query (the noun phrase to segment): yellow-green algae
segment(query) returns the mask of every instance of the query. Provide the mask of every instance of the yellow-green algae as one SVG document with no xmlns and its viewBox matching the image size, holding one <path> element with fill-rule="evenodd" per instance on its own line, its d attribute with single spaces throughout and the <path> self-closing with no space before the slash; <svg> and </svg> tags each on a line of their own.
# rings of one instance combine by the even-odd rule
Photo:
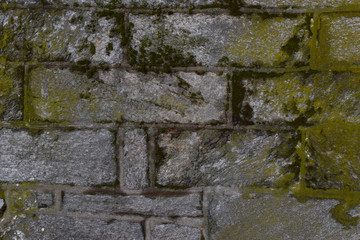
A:
<svg viewBox="0 0 360 240">
<path fill-rule="evenodd" d="M 305 26 L 307 24 L 307 18 L 303 15 L 296 18 L 274 17 L 262 19 L 260 15 L 253 14 L 251 19 L 245 21 L 239 30 L 241 33 L 234 33 L 226 47 L 226 51 L 229 55 L 230 61 L 237 65 L 244 66 L 262 65 L 271 67 L 280 65 L 286 62 L 285 67 L 291 67 L 302 61 L 304 56 L 299 56 L 308 52 L 309 44 L 308 46 L 310 32 Z M 296 53 L 301 55 L 295 56 L 291 56 Z"/>
<path fill-rule="evenodd" d="M 353 71 L 360 71 L 360 52 L 356 48 L 360 43 L 359 32 L 357 27 L 360 22 L 360 13 L 323 13 L 321 14 L 316 14 L 312 23 L 312 31 L 314 35 L 311 48 L 311 67 L 314 69 L 324 70 Z"/>
</svg>

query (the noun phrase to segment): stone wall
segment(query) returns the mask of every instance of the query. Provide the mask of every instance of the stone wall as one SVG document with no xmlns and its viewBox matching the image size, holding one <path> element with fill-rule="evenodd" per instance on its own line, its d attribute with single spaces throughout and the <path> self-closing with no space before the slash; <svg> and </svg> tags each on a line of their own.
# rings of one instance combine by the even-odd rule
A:
<svg viewBox="0 0 360 240">
<path fill-rule="evenodd" d="M 97 239 L 196 240 L 333 239 L 360 239 L 360 191 L 360 0 L 181 0 L 1 0 L 0 21 L 0 239 Z"/>
</svg>

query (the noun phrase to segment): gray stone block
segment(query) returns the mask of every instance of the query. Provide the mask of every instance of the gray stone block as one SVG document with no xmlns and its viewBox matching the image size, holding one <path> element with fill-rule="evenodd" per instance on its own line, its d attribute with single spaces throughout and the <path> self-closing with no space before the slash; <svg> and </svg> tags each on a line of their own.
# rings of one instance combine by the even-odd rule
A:
<svg viewBox="0 0 360 240">
<path fill-rule="evenodd" d="M 226 91 L 226 81 L 225 76 L 219 76 L 214 73 L 207 73 L 203 75 L 181 72 L 174 74 L 150 74 L 132 73 L 113 69 L 109 71 L 98 70 L 98 77 L 89 79 L 85 74 L 76 73 L 66 69 L 47 69 L 39 66 L 31 71 L 29 77 L 30 84 L 29 89 L 29 119 L 39 121 L 64 122 L 103 122 L 124 120 L 138 122 L 157 122 L 204 123 L 225 121 Z"/>
<path fill-rule="evenodd" d="M 138 240 L 144 239 L 141 224 L 115 220 L 111 221 L 79 219 L 61 216 L 40 215 L 31 215 L 33 216 L 19 217 L 12 221 L 12 223 L 7 229 L 1 229 L 2 231 L 0 235 L 1 239 L 7 240 L 14 239 L 34 239 L 38 240 L 61 239 L 66 239 L 87 240 L 91 239 L 96 240 L 106 239 L 113 240 L 117 239 Z"/>
<path fill-rule="evenodd" d="M 129 18 L 133 25 L 131 47 L 129 54 L 131 59 L 130 64 L 138 65 L 140 70 L 156 71 L 166 69 L 166 64 L 173 66 L 187 66 L 196 65 L 219 66 L 230 63 L 246 67 L 260 66 L 273 67 L 291 67 L 308 64 L 308 52 L 309 34 L 307 18 L 302 15 L 288 18 L 277 16 L 273 16 L 263 20 L 260 15 L 244 15 L 237 17 L 226 15 L 182 14 L 176 13 L 171 15 L 158 16 L 138 15 L 131 14 Z"/>
<path fill-rule="evenodd" d="M 239 72 L 234 74 L 233 79 L 233 105 L 234 121 L 243 124 L 275 124 L 296 126 L 312 123 L 318 123 L 331 121 L 360 123 L 360 97 L 358 89 L 360 88 L 360 75 L 355 73 L 333 73 L 329 72 L 315 73 L 307 73 L 263 74 L 251 72 Z"/>
<path fill-rule="evenodd" d="M 158 151 L 158 155 L 163 157 L 157 160 L 157 165 L 156 183 L 161 186 L 178 187 L 211 186 L 243 187 L 250 186 L 277 186 L 289 184 L 297 175 L 292 168 L 296 163 L 296 159 L 294 154 L 297 141 L 297 135 L 290 133 L 273 133 L 261 131 L 223 131 L 211 130 L 189 131 L 176 131 L 172 130 L 161 134 L 157 137 Z"/>
<path fill-rule="evenodd" d="M 87 195 L 65 194 L 62 207 L 64 211 L 75 212 L 105 213 L 110 214 L 140 214 L 145 215 L 168 216 L 202 216 L 201 203 L 201 199 L 200 195 L 193 194 L 184 196 L 161 197 L 131 196 L 122 196 L 100 195 Z"/>
<path fill-rule="evenodd" d="M 22 120 L 23 114 L 23 89 L 22 85 L 23 73 L 23 67 L 17 64 L 4 64 L 4 65 L 0 63 L 0 121 Z"/>
<path fill-rule="evenodd" d="M 38 192 L 37 191 L 36 196 L 38 208 L 45 208 L 50 207 L 54 205 L 54 195 L 52 193 L 48 193 Z"/>
<path fill-rule="evenodd" d="M 255 240 L 272 239 L 297 239 L 302 240 L 309 239 L 354 240 L 359 237 L 359 226 L 352 226 L 349 228 L 345 228 L 333 218 L 331 209 L 337 205 L 339 201 L 331 199 L 309 200 L 305 202 L 300 202 L 292 197 L 284 197 L 260 194 L 253 197 L 246 195 L 227 195 L 215 194 L 210 197 L 209 216 L 209 239 L 214 240 L 226 239 L 233 240 L 246 240 L 251 239 Z"/>
<path fill-rule="evenodd" d="M 93 185 L 113 183 L 116 179 L 117 171 L 115 155 L 114 134 L 106 130 L 89 131 L 91 130 L 61 131 L 57 130 L 51 131 L 44 131 L 34 132 L 22 130 L 17 130 L 1 129 L 0 134 L 0 181 L 9 183 L 20 182 L 40 182 L 83 185 Z"/>
<path fill-rule="evenodd" d="M 151 236 L 153 240 L 184 240 L 182 239 L 191 240 L 201 240 L 202 235 L 200 230 L 196 228 L 191 227 L 172 224 L 159 224 L 161 225 L 157 225 L 153 228 L 151 232 Z"/>
<path fill-rule="evenodd" d="M 123 159 L 121 160 L 122 178 L 120 182 L 125 188 L 133 190 L 139 190 L 144 188 L 149 185 L 147 172 L 148 170 L 148 161 L 147 136 L 146 132 L 142 129 L 131 129 L 124 132 L 124 138 Z"/>
</svg>

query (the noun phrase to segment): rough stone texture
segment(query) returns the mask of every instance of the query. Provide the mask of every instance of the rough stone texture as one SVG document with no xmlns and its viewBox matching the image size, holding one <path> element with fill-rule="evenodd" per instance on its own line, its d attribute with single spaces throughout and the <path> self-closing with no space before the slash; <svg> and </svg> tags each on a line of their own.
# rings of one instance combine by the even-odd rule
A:
<svg viewBox="0 0 360 240">
<path fill-rule="evenodd" d="M 163 157 L 157 161 L 157 165 L 156 184 L 163 186 L 179 186 L 183 187 L 204 186 L 213 186 L 217 185 L 238 187 L 253 186 L 257 185 L 266 186 L 276 186 L 280 184 L 287 184 L 296 176 L 291 167 L 296 162 L 293 154 L 295 150 L 296 141 L 296 136 L 288 133 L 251 132 L 253 131 L 243 132 L 217 131 L 211 130 L 203 130 L 194 132 L 188 131 L 171 131 L 167 133 L 159 134 L 158 139 L 159 155 Z"/>
<path fill-rule="evenodd" d="M 331 121 L 360 123 L 360 93 L 358 90 L 360 87 L 360 75 L 349 73 L 333 73 L 329 72 L 315 73 L 296 73 L 274 74 L 259 74 L 250 72 L 234 73 L 233 80 L 233 109 L 235 122 L 246 124 L 258 123 L 277 124 L 289 124 L 293 126 L 302 125 L 308 123 L 326 122 Z"/>
<path fill-rule="evenodd" d="M 5 63 L 4 65 L 0 63 L 0 121 L 18 120 L 22 120 L 23 98 L 23 90 L 22 83 L 23 73 L 23 69 L 21 66 L 13 64 L 10 65 Z"/>
<path fill-rule="evenodd" d="M 214 73 L 207 73 L 203 75 L 181 72 L 172 75 L 166 74 L 155 75 L 151 74 L 132 73 L 118 70 L 99 71 L 98 78 L 87 78 L 85 74 L 77 74 L 65 69 L 46 69 L 41 66 L 32 70 L 30 74 L 29 100 L 29 119 L 56 122 L 88 122 L 119 121 L 123 120 L 139 122 L 161 122 L 200 123 L 225 121 L 226 91 L 226 81 L 225 76 L 219 76 Z"/>
<path fill-rule="evenodd" d="M 70 61 L 75 62 L 86 59 L 96 63 L 108 63 L 112 64 L 121 63 L 122 59 L 122 49 L 121 44 L 123 28 L 123 18 L 122 14 L 116 15 L 108 12 L 59 10 L 46 10 L 39 8 L 31 11 L 17 9 L 4 12 L 0 12 L 0 33 L 3 33 L 0 39 L 2 51 L 6 53 L 6 57 L 11 60 L 44 61 Z M 113 44 L 110 50 L 109 44 Z"/>
<path fill-rule="evenodd" d="M 275 16 L 265 19 L 258 15 L 243 15 L 239 17 L 234 17 L 226 15 L 219 15 L 215 16 L 199 14 L 190 15 L 174 13 L 176 14 L 162 16 L 130 15 L 130 20 L 134 25 L 132 32 L 132 37 L 130 54 L 131 64 L 139 65 L 141 70 L 156 70 L 155 66 L 163 70 L 167 63 L 171 66 L 204 65 L 212 66 L 225 64 L 229 62 L 248 67 L 261 65 L 271 67 L 290 67 L 307 64 L 308 60 L 307 52 L 308 52 L 309 33 L 305 16 L 286 18 Z"/>
<path fill-rule="evenodd" d="M 360 191 L 360 147 L 360 124 L 355 124 L 328 123 L 324 124 L 302 129 L 303 139 L 301 147 L 305 170 L 303 174 L 308 186 L 315 189 L 347 189 L 356 191 Z"/>
<path fill-rule="evenodd" d="M 147 146 L 147 136 L 146 132 L 142 129 L 133 129 L 125 132 L 124 141 L 124 157 L 121 162 L 121 168 L 123 172 L 121 183 L 128 189 L 137 190 L 142 189 L 148 186 L 148 178 L 147 174 L 148 168 L 148 162 L 147 153 L 148 155 Z"/>
<path fill-rule="evenodd" d="M 116 180 L 115 148 L 113 144 L 114 138 L 113 134 L 106 130 L 101 130 L 93 131 L 89 130 L 69 131 L 60 131 L 58 130 L 33 133 L 29 131 L 2 129 L 0 132 L 0 181 L 9 183 L 29 181 L 83 185 L 90 185 L 112 183 Z"/>
<path fill-rule="evenodd" d="M 122 196 L 100 195 L 87 195 L 65 194 L 63 201 L 63 210 L 75 212 L 79 211 L 95 213 L 122 214 L 126 213 L 137 214 L 163 216 L 202 216 L 201 203 L 201 197 L 195 194 L 184 196 L 159 197 L 133 196 Z"/>
<path fill-rule="evenodd" d="M 154 227 L 154 228 L 151 232 L 151 234 L 152 240 L 184 240 L 182 239 L 191 240 L 201 240 L 202 235 L 200 230 L 199 229 L 186 226 L 182 226 L 173 224 L 162 224 Z"/>
<path fill-rule="evenodd" d="M 312 10 L 314 8 L 335 7 L 349 7 L 349 8 L 360 4 L 360 0 L 243 0 L 243 2 L 247 5 L 253 6 L 272 7 L 303 7 L 308 8 Z"/>
<path fill-rule="evenodd" d="M 215 194 L 210 197 L 209 216 L 209 239 L 214 240 L 226 239 L 231 240 L 246 240 L 250 239 L 254 240 L 273 239 L 295 239 L 299 240 L 316 239 L 343 240 L 355 240 L 359 238 L 359 226 L 353 226 L 347 229 L 342 225 L 332 218 L 331 209 L 337 205 L 338 201 L 329 199 L 317 200 L 309 200 L 305 202 L 300 202 L 291 197 L 277 197 L 269 195 L 258 195 L 254 197 L 235 195 L 227 195 Z"/>
<path fill-rule="evenodd" d="M 83 219 L 75 219 L 67 217 L 44 215 L 37 215 L 33 216 L 28 216 L 26 219 L 21 217 L 13 220 L 12 225 L 5 228 L 1 226 L 3 228 L 0 237 L 5 240 L 16 239 L 35 239 L 39 240 L 58 239 L 72 239 L 83 240 L 94 239 L 98 240 L 105 239 L 114 240 L 120 239 L 139 240 L 144 239 L 141 225 L 138 223 L 133 223 L 115 220 L 113 221 L 91 220 Z"/>
<path fill-rule="evenodd" d="M 358 37 L 360 33 L 360 14 L 356 13 L 350 13 L 346 14 L 320 14 L 320 29 L 318 32 L 318 36 L 319 41 L 315 52 L 316 56 L 312 56 L 314 68 L 339 70 L 344 70 L 354 68 L 359 68 L 360 62 L 360 50 L 356 47 L 360 44 L 360 40 Z"/>
<path fill-rule="evenodd" d="M 36 195 L 38 206 L 40 208 L 45 208 L 50 207 L 54 205 L 54 198 L 53 194 L 49 193 L 47 193 L 37 192 Z"/>
</svg>

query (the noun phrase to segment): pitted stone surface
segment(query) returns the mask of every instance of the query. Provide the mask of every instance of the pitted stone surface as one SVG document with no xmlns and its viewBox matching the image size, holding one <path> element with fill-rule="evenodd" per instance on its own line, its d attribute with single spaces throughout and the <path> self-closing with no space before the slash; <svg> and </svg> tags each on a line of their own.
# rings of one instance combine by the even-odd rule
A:
<svg viewBox="0 0 360 240">
<path fill-rule="evenodd" d="M 169 54 L 176 54 L 177 58 L 169 59 L 171 66 L 201 65 L 215 66 L 230 62 L 246 67 L 260 65 L 276 67 L 283 66 L 291 67 L 295 64 L 308 64 L 307 56 L 309 37 L 309 33 L 307 29 L 305 16 L 290 18 L 274 17 L 263 19 L 257 15 L 243 15 L 239 18 L 226 15 L 219 15 L 215 16 L 199 14 L 190 15 L 174 13 L 176 14 L 162 16 L 130 15 L 130 21 L 134 24 L 132 35 L 130 57 L 133 62 L 140 66 L 154 64 L 151 59 L 153 54 L 164 54 L 163 59 Z M 286 46 L 296 40 L 295 52 L 289 51 Z M 185 61 L 177 61 L 182 55 Z M 197 63 L 193 62 L 192 56 Z"/>
<path fill-rule="evenodd" d="M 360 14 L 356 13 L 350 13 L 348 14 L 324 14 L 320 15 L 320 29 L 318 32 L 318 37 L 319 41 L 317 45 L 317 56 L 314 56 L 314 67 L 322 69 L 328 69 L 341 70 L 355 68 L 359 68 L 360 62 L 360 50 L 356 47 L 360 44 L 360 40 L 358 37 L 360 33 Z"/>
<path fill-rule="evenodd" d="M 164 156 L 157 163 L 156 183 L 161 186 L 179 186 L 183 187 L 204 186 L 214 186 L 219 185 L 232 187 L 241 187 L 258 185 L 275 186 L 286 179 L 290 182 L 295 175 L 290 169 L 291 165 L 294 163 L 292 158 L 296 143 L 296 136 L 291 134 L 286 134 L 262 132 L 237 132 L 208 130 L 196 131 L 172 131 L 168 133 L 159 134 L 158 138 L 159 156 Z"/>
<path fill-rule="evenodd" d="M 105 239 L 114 240 L 122 239 L 137 240 L 144 239 L 141 224 L 115 220 L 113 221 L 78 219 L 74 219 L 69 217 L 45 215 L 33 215 L 26 218 L 17 218 L 10 227 L 2 230 L 0 237 L 5 240 L 20 239 L 35 239 L 39 240 L 58 239 L 97 240 Z"/>
<path fill-rule="evenodd" d="M 360 87 L 360 74 L 350 73 L 333 73 L 329 72 L 317 73 L 311 73 L 260 74 L 245 72 L 238 72 L 233 77 L 233 104 L 234 120 L 239 123 L 251 124 L 253 123 L 260 124 L 264 123 L 269 124 L 289 124 L 294 126 L 301 125 L 308 123 L 318 123 L 330 121 L 360 123 L 360 93 L 358 90 Z"/>
<path fill-rule="evenodd" d="M 233 240 L 247 240 L 280 239 L 278 240 L 291 239 L 309 239 L 354 240 L 359 237 L 359 226 L 354 226 L 349 229 L 346 229 L 332 218 L 331 209 L 337 205 L 339 201 L 330 199 L 314 200 L 309 200 L 305 202 L 300 202 L 291 197 L 277 197 L 270 195 L 257 195 L 252 197 L 247 195 L 228 195 L 214 194 L 209 199 L 210 204 L 208 213 L 209 215 L 209 231 L 211 240 L 220 240 L 224 239 Z"/>
<path fill-rule="evenodd" d="M 154 227 L 154 228 L 151 232 L 151 236 L 153 240 L 184 240 L 182 239 L 191 240 L 201 240 L 202 235 L 200 230 L 192 227 L 178 225 L 172 224 L 162 224 Z"/>
<path fill-rule="evenodd" d="M 148 168 L 148 160 L 147 156 L 148 152 L 147 145 L 147 136 L 146 132 L 142 129 L 133 129 L 125 132 L 124 137 L 124 158 L 121 162 L 122 175 L 123 175 L 122 179 L 124 186 L 128 189 L 136 190 L 137 189 L 142 189 L 148 186 L 148 178 L 147 174 Z"/>
<path fill-rule="evenodd" d="M 226 81 L 225 76 L 219 76 L 214 73 L 207 73 L 203 75 L 181 72 L 174 74 L 149 74 L 133 73 L 117 70 L 99 71 L 98 78 L 90 79 L 83 74 L 77 74 L 65 69 L 48 69 L 40 67 L 30 71 L 30 87 L 31 95 L 29 99 L 32 111 L 29 119 L 56 122 L 90 122 L 119 121 L 124 120 L 138 122 L 169 122 L 192 123 L 224 122 L 225 118 L 226 92 Z"/>
<path fill-rule="evenodd" d="M 56 130 L 33 133 L 29 131 L 2 129 L 0 132 L 0 181 L 9 183 L 20 182 L 41 182 L 82 185 L 92 185 L 109 183 L 113 183 L 116 179 L 115 147 L 113 144 L 114 138 L 113 133 L 106 130 L 99 130 L 93 131 L 89 130 L 63 131 Z"/>
<path fill-rule="evenodd" d="M 65 194 L 63 201 L 63 210 L 67 211 L 76 212 L 78 211 L 96 213 L 121 214 L 125 213 L 160 216 L 202 216 L 201 199 L 200 195 L 193 194 L 185 196 L 157 197 L 135 196 L 122 196 L 100 195 L 87 195 Z"/>
<path fill-rule="evenodd" d="M 22 112 L 23 108 L 23 89 L 22 84 L 23 72 L 23 68 L 19 65 L 14 64 L 8 65 L 10 64 L 3 64 L 5 65 L 0 64 L 0 121 L 22 120 L 23 114 Z"/>
</svg>

